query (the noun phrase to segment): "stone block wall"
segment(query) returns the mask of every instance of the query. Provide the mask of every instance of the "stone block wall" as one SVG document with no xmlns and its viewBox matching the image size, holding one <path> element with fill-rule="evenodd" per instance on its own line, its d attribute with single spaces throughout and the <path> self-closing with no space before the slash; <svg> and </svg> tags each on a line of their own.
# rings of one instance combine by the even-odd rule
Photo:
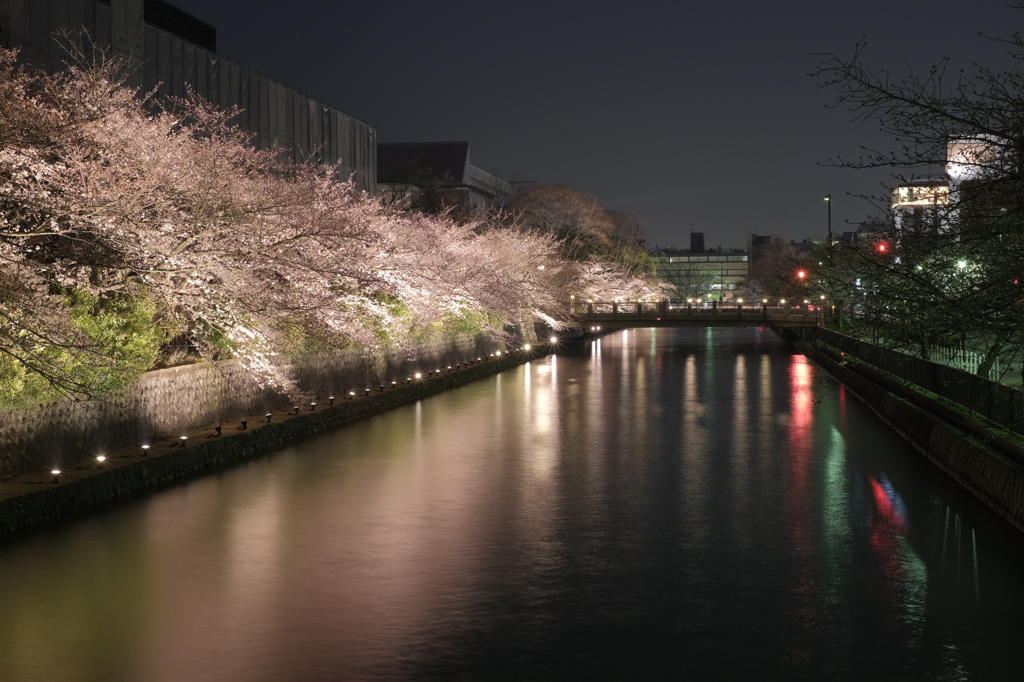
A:
<svg viewBox="0 0 1024 682">
<path fill-rule="evenodd" d="M 39 469 L 44 469 L 152 439 L 153 434 L 174 435 L 278 408 L 290 407 L 290 398 L 261 387 L 234 359 L 225 362 L 195 364 L 147 372 L 137 383 L 120 394 L 90 401 L 59 401 L 42 405 L 31 411 L 0 411 L 0 476 Z M 417 371 L 435 369 L 493 352 L 497 344 L 484 336 L 443 337 L 402 350 L 356 351 L 306 358 L 282 365 L 303 391 L 320 397 L 390 381 Z"/>
</svg>

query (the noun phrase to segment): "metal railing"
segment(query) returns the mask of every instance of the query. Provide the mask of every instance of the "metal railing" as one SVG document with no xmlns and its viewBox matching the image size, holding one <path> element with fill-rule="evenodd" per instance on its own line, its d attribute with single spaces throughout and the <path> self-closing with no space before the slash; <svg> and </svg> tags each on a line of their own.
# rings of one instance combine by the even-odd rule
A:
<svg viewBox="0 0 1024 682">
<path fill-rule="evenodd" d="M 1024 392 L 1006 385 L 963 370 L 908 355 L 826 329 L 822 328 L 815 333 L 815 339 L 893 376 L 916 385 L 944 399 L 967 408 L 1002 426 L 1024 436 Z"/>
<path fill-rule="evenodd" d="M 705 322 L 733 322 L 737 324 L 759 324 L 769 326 L 776 323 L 791 326 L 817 326 L 822 323 L 824 312 L 822 308 L 811 305 L 782 305 L 705 302 L 678 302 L 668 301 L 652 302 L 630 301 L 605 302 L 600 301 L 574 302 L 573 313 L 582 321 L 597 321 L 626 322 L 633 320 L 668 323 Z"/>
</svg>

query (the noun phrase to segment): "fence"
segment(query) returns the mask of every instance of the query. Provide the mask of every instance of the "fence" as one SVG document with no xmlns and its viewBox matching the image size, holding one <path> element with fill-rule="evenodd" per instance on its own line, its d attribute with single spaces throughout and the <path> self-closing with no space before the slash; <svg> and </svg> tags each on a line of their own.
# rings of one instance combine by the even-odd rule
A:
<svg viewBox="0 0 1024 682">
<path fill-rule="evenodd" d="M 980 366 L 983 361 L 983 354 L 973 351 L 967 351 L 962 349 L 941 347 L 934 347 L 929 349 L 930 354 L 941 364 L 958 368 L 972 374 L 977 374 Z M 988 379 L 997 380 L 1002 376 L 1002 365 L 998 357 L 988 372 Z"/>
<path fill-rule="evenodd" d="M 815 339 L 903 380 L 910 382 L 949 401 L 963 406 L 1019 434 L 1024 435 L 1024 392 L 963 370 L 907 355 L 825 329 L 818 328 Z"/>
</svg>

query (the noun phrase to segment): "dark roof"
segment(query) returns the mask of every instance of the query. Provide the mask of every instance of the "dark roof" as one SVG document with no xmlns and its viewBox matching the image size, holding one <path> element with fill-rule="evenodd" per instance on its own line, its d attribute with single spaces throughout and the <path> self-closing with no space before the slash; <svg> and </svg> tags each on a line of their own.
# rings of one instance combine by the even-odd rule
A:
<svg viewBox="0 0 1024 682">
<path fill-rule="evenodd" d="M 163 0 L 144 0 L 144 21 L 154 25 L 210 51 L 216 52 L 216 27 Z"/>
<path fill-rule="evenodd" d="M 467 176 L 469 165 L 469 141 L 457 142 L 411 143 L 378 143 L 377 148 L 377 183 L 417 184 L 427 179 L 439 180 L 446 184 L 467 184 Z"/>
<path fill-rule="evenodd" d="M 216 52 L 216 27 L 200 19 L 164 0 L 143 0 L 143 17 L 144 21 L 212 52 Z M 111 5 L 111 0 L 97 0 L 103 4 Z"/>
<path fill-rule="evenodd" d="M 946 176 L 930 176 L 932 177 L 913 178 L 898 183 L 897 187 L 926 187 L 948 185 L 948 180 Z"/>
</svg>

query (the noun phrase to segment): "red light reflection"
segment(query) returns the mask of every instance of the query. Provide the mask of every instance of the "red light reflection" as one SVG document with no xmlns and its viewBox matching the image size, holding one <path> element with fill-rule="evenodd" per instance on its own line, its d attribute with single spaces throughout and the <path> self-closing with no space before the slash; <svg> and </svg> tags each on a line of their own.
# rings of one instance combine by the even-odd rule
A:
<svg viewBox="0 0 1024 682">
<path fill-rule="evenodd" d="M 792 612 L 805 627 L 813 630 L 820 622 L 820 612 L 811 597 L 815 592 L 815 576 L 810 569 L 812 556 L 817 543 L 814 525 L 815 512 L 813 506 L 810 475 L 813 441 L 813 420 L 812 369 L 803 356 L 793 356 L 789 372 L 790 384 L 790 408 L 787 437 L 789 452 L 784 512 L 790 550 L 796 557 L 794 565 L 802 568 L 793 572 L 790 589 L 793 599 Z"/>
</svg>

